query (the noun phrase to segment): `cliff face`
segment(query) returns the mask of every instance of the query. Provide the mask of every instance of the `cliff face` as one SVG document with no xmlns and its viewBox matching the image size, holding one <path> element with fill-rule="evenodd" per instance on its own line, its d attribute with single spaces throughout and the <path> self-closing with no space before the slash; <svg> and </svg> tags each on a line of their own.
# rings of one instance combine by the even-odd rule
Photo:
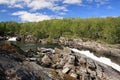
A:
<svg viewBox="0 0 120 80">
<path fill-rule="evenodd" d="M 76 53 L 72 51 L 68 48 L 64 48 L 63 50 L 56 48 L 53 50 L 54 49 L 39 48 L 38 52 L 35 55 L 33 52 L 33 56 L 34 57 L 30 58 L 26 56 L 30 55 L 24 52 L 18 47 L 10 43 L 8 43 L 1 46 L 0 47 L 0 80 L 119 80 L 120 78 L 120 73 L 115 70 L 109 66 L 93 60 L 85 56 L 78 53 Z M 9 47 L 4 47 L 7 45 L 9 45 Z M 36 59 L 33 59 L 34 58 Z"/>
</svg>

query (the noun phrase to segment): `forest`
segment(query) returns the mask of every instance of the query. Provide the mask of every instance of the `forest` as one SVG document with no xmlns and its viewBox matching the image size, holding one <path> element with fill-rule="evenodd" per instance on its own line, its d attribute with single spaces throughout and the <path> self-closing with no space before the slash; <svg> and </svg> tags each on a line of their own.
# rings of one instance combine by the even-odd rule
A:
<svg viewBox="0 0 120 80">
<path fill-rule="evenodd" d="M 54 19 L 48 20 L 37 22 L 28 22 L 20 23 L 12 21 L 6 22 L 0 22 L 0 36 L 20 36 L 24 37 L 28 35 L 31 35 L 41 39 L 45 38 L 49 38 L 56 39 L 61 37 L 62 36 L 70 38 L 84 38 L 94 40 L 100 40 L 109 43 L 119 44 L 120 42 L 120 17 L 107 17 L 105 18 L 72 18 Z"/>
</svg>

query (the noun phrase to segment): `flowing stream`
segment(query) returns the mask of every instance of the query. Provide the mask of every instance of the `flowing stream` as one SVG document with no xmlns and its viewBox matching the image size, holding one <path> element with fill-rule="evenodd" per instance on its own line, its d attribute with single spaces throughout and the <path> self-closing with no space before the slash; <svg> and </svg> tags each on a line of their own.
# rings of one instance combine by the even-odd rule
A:
<svg viewBox="0 0 120 80">
<path fill-rule="evenodd" d="M 120 66 L 117 64 L 113 62 L 108 58 L 104 57 L 98 57 L 96 56 L 88 50 L 89 51 L 79 50 L 74 48 L 70 50 L 74 51 L 72 52 L 76 52 L 84 55 L 94 60 L 98 61 L 107 65 L 110 66 L 116 70 L 120 72 Z"/>
<path fill-rule="evenodd" d="M 84 55 L 94 60 L 98 61 L 107 65 L 110 66 L 116 70 L 120 72 L 120 66 L 117 64 L 113 62 L 108 58 L 104 57 L 98 57 L 96 56 L 88 50 L 87 51 L 81 50 L 80 50 L 73 48 L 74 49 L 70 49 L 73 51 Z M 8 41 L 11 41 L 15 43 L 13 44 L 15 44 L 22 48 L 23 50 L 28 49 L 35 49 L 36 45 L 35 43 L 24 43 L 18 42 L 16 41 L 16 37 L 11 37 L 13 38 L 9 38 Z M 55 45 L 47 44 L 43 46 L 42 47 L 49 47 L 50 48 L 59 47 L 61 46 Z M 37 44 L 38 47 L 41 47 L 41 46 L 41 44 Z"/>
<path fill-rule="evenodd" d="M 16 37 L 12 37 L 7 40 L 9 41 L 16 41 Z"/>
<path fill-rule="evenodd" d="M 33 42 L 22 42 L 16 41 L 16 37 L 11 37 L 10 39 L 9 37 L 7 41 L 9 41 L 18 46 L 23 50 L 25 51 L 30 49 L 35 50 L 36 50 L 36 47 L 40 47 L 51 48 L 55 48 L 56 47 L 61 49 L 62 47 L 60 45 L 54 44 L 45 44 L 37 43 L 37 44 Z M 6 42 L 4 41 L 3 41 L 1 42 Z"/>
</svg>

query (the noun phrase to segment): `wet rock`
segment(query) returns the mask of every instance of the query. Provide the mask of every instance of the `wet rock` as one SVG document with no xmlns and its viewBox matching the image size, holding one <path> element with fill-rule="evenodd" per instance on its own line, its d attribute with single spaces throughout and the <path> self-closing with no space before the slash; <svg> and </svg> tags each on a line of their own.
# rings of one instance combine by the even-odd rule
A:
<svg viewBox="0 0 120 80">
<path fill-rule="evenodd" d="M 21 37 L 17 37 L 16 39 L 17 41 L 21 41 Z"/>
<path fill-rule="evenodd" d="M 30 61 L 36 61 L 38 59 L 36 58 L 29 58 Z"/>
<path fill-rule="evenodd" d="M 61 44 L 64 45 L 66 45 L 73 48 L 77 48 L 83 50 L 81 49 L 86 50 L 90 50 L 92 53 L 93 51 L 96 56 L 104 56 L 111 59 L 111 60 L 120 65 L 120 59 L 119 61 L 120 55 L 120 50 L 119 45 L 114 45 L 106 44 L 101 42 L 97 42 L 90 40 L 81 39 L 79 38 L 80 39 L 75 39 L 69 40 L 68 38 L 64 37 L 60 37 L 60 39 L 59 39 Z"/>
<path fill-rule="evenodd" d="M 55 51 L 53 49 L 49 48 L 50 49 L 46 48 L 37 48 L 38 51 L 44 53 L 53 53 Z"/>
<path fill-rule="evenodd" d="M 8 39 L 5 37 L 1 37 L 0 35 L 0 41 L 3 41 Z"/>
<path fill-rule="evenodd" d="M 96 70 L 96 66 L 94 61 L 90 59 L 87 59 L 87 66 L 90 70 L 95 71 Z"/>
</svg>

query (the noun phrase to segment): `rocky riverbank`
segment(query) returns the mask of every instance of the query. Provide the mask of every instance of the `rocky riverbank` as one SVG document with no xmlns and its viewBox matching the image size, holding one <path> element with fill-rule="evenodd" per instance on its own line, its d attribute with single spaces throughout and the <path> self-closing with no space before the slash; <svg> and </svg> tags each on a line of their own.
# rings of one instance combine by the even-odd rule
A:
<svg viewBox="0 0 120 80">
<path fill-rule="evenodd" d="M 91 40 L 77 39 L 69 39 L 62 37 L 59 39 L 59 42 L 60 44 L 74 48 L 76 48 L 82 50 L 88 50 L 92 52 L 97 56 L 100 57 L 101 56 L 109 58 L 114 62 L 120 65 L 120 59 L 119 61 L 120 57 L 120 45 L 112 45 L 100 42 L 96 42 Z"/>
<path fill-rule="evenodd" d="M 26 52 L 22 51 L 19 47 L 8 42 L 0 46 L 0 80 L 119 80 L 120 78 L 120 72 L 117 71 L 112 68 L 111 67 L 97 61 L 95 61 L 89 58 L 84 55 L 82 55 L 73 51 L 69 48 L 58 49 L 58 48 L 53 49 L 49 48 L 38 48 L 38 49 L 37 53 L 30 51 Z"/>
<path fill-rule="evenodd" d="M 37 42 L 43 44 L 49 44 L 47 43 L 57 44 L 69 47 L 76 48 L 82 50 L 88 50 L 92 52 L 97 56 L 99 57 L 101 56 L 109 58 L 114 62 L 120 65 L 120 59 L 119 61 L 120 57 L 120 44 L 118 45 L 112 45 L 100 42 L 98 42 L 90 40 L 80 39 L 81 38 L 77 39 L 69 39 L 65 37 L 61 37 L 58 39 L 38 39 Z M 23 39 L 19 37 L 17 38 L 18 42 L 20 40 L 22 40 L 26 42 L 32 42 L 36 43 L 36 38 L 32 36 L 28 35 L 30 36 L 27 36 Z"/>
</svg>

